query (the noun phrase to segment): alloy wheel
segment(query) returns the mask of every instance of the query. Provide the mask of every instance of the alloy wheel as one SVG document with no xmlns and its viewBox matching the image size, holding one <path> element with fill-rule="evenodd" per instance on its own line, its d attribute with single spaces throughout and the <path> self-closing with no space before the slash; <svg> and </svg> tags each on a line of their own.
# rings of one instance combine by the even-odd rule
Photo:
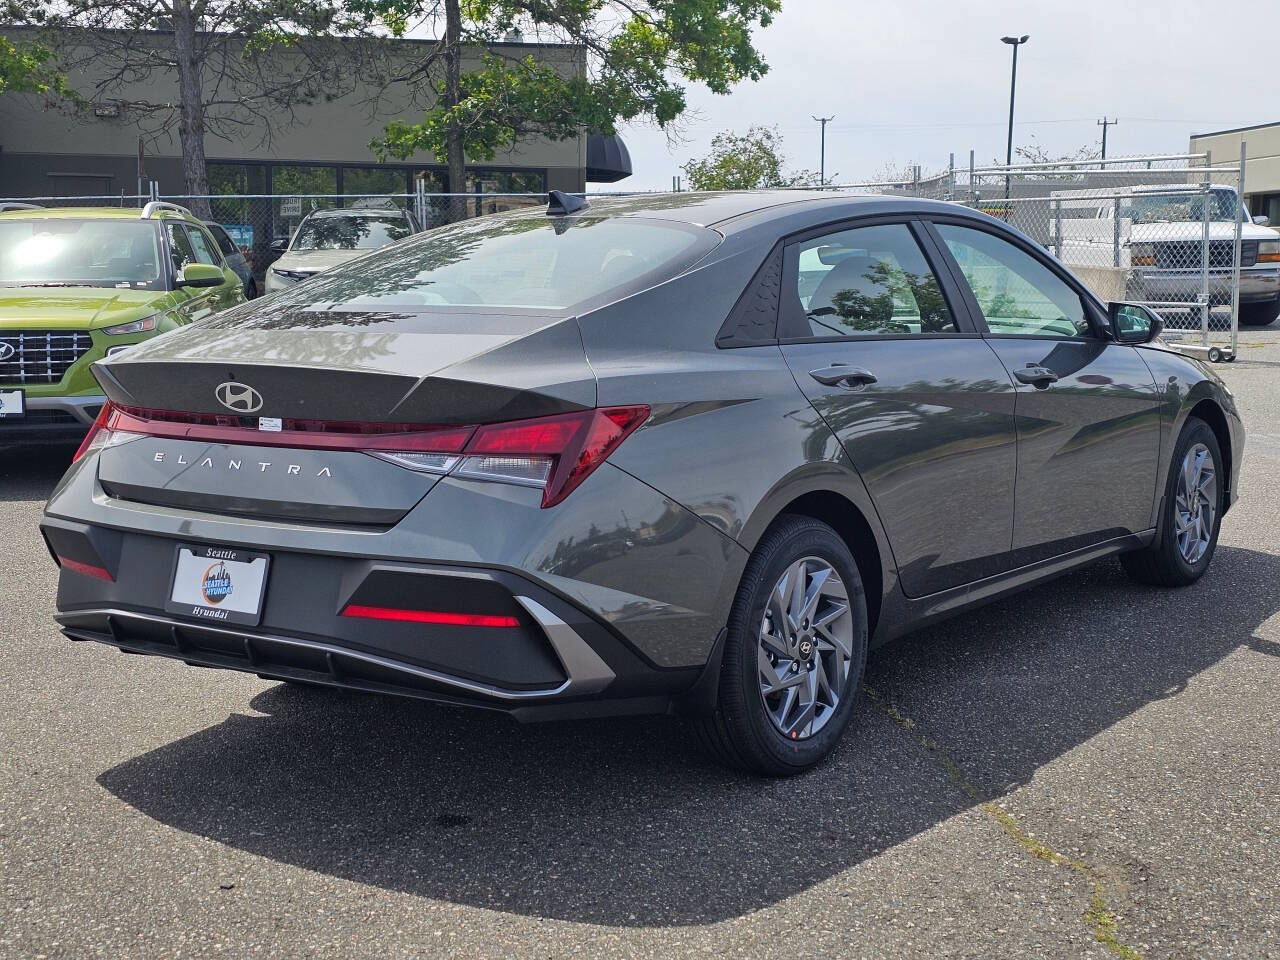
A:
<svg viewBox="0 0 1280 960">
<path fill-rule="evenodd" d="M 1213 455 L 1204 443 L 1195 443 L 1186 453 L 1181 465 L 1174 508 L 1174 531 L 1179 552 L 1186 563 L 1194 565 L 1203 557 L 1211 544 L 1218 505 L 1217 474 Z"/>
<path fill-rule="evenodd" d="M 838 709 L 848 679 L 853 648 L 853 620 L 847 590 L 837 571 L 825 559 L 806 557 L 791 563 L 771 590 L 759 629 L 758 664 L 760 690 L 766 711 L 775 727 L 790 740 L 809 738 L 824 727 Z"/>
</svg>

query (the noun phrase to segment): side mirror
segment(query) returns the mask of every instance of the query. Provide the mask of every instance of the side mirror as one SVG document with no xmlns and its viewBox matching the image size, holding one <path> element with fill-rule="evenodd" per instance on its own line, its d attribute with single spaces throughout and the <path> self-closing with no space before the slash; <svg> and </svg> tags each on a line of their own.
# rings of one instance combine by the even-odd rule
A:
<svg viewBox="0 0 1280 960">
<path fill-rule="evenodd" d="M 287 238 L 277 238 L 279 239 L 272 240 L 269 246 L 270 252 L 283 254 L 287 250 L 289 241 Z"/>
<path fill-rule="evenodd" d="M 1135 344 L 1149 343 L 1162 333 L 1164 325 L 1162 318 L 1154 311 L 1142 304 L 1122 302 L 1111 302 L 1108 307 L 1110 324 L 1115 340 L 1120 343 Z"/>
<path fill-rule="evenodd" d="M 1269 217 L 1265 215 L 1252 216 L 1252 221 L 1255 225 L 1262 226 L 1269 226 L 1271 221 Z"/>
<path fill-rule="evenodd" d="M 180 287 L 201 288 L 221 286 L 227 280 L 221 268 L 211 264 L 195 263 L 190 263 L 182 270 L 177 279 L 176 285 Z"/>
</svg>

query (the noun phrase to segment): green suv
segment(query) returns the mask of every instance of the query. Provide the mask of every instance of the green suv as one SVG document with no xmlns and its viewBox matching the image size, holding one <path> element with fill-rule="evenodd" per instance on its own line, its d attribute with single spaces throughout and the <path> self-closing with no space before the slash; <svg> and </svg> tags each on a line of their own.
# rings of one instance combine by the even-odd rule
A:
<svg viewBox="0 0 1280 960">
<path fill-rule="evenodd" d="M 95 419 L 105 399 L 89 368 L 93 362 L 141 341 L 244 301 L 242 286 L 205 226 L 184 207 L 154 201 L 142 209 L 100 208 L 19 209 L 0 212 L 0 441 L 22 435 L 84 431 Z"/>
</svg>

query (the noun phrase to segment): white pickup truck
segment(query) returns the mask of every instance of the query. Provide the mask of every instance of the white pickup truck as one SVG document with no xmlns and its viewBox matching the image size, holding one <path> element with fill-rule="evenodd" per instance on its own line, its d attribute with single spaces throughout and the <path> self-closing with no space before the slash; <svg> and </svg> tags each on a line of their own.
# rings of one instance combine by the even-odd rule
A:
<svg viewBox="0 0 1280 960">
<path fill-rule="evenodd" d="M 1230 303 L 1237 195 L 1232 186 L 1213 185 L 1207 193 L 1201 185 L 1159 184 L 1108 189 L 1106 198 L 1094 191 L 1052 191 L 1049 248 L 1073 267 L 1110 267 L 1125 270 L 1126 299 L 1157 303 L 1195 303 L 1202 293 L 1202 244 L 1206 198 L 1209 204 L 1209 303 Z M 1240 324 L 1266 325 L 1280 316 L 1280 232 L 1268 227 L 1266 217 L 1253 218 L 1243 209 L 1240 275 Z"/>
</svg>

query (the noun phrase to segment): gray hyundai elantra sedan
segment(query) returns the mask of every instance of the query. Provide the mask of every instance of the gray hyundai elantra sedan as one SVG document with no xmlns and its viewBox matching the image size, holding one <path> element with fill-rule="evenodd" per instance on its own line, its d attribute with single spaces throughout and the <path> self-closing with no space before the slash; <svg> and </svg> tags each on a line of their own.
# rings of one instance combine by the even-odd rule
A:
<svg viewBox="0 0 1280 960">
<path fill-rule="evenodd" d="M 842 734 L 856 705 L 867 650 L 907 631 L 1113 554 L 1140 581 L 1172 587 L 1195 582 L 1211 562 L 1222 516 L 1235 499 L 1244 434 L 1231 394 L 1208 368 L 1161 345 L 1159 318 L 1138 304 L 1104 304 L 1038 245 L 996 219 L 944 202 L 783 192 L 590 200 L 553 194 L 550 206 L 442 227 L 95 364 L 108 403 L 48 504 L 41 528 L 61 569 L 56 616 L 66 636 L 294 683 L 393 694 L 506 711 L 520 719 L 680 712 L 722 761 L 768 776 L 796 773 L 822 760 Z"/>
</svg>

